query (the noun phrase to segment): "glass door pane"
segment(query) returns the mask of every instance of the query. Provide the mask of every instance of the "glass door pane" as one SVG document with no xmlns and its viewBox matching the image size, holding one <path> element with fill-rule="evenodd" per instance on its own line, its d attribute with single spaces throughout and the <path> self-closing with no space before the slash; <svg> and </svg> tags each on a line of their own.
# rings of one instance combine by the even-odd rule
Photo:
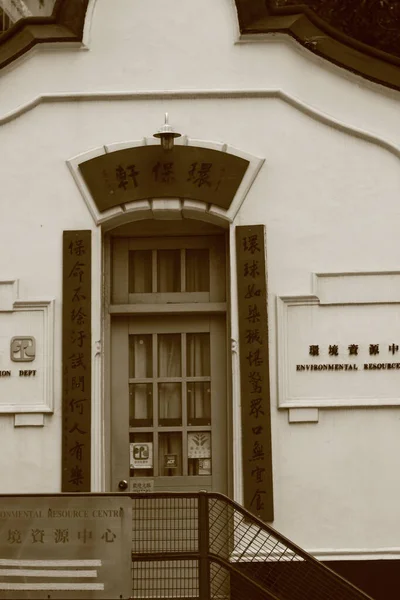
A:
<svg viewBox="0 0 400 600">
<path fill-rule="evenodd" d="M 151 378 L 153 373 L 152 354 L 152 335 L 148 334 L 140 335 L 129 335 L 129 378 Z"/>
<path fill-rule="evenodd" d="M 186 249 L 186 292 L 208 292 L 210 289 L 210 274 L 209 253 L 209 249 Z"/>
<path fill-rule="evenodd" d="M 180 250 L 157 250 L 157 292 L 181 292 L 181 265 Z"/>
<path fill-rule="evenodd" d="M 129 407 L 130 419 L 129 417 L 131 427 L 145 426 L 151 426 L 153 421 L 153 402 L 152 383 L 145 383 L 143 384 L 129 384 L 129 398 L 130 402 Z"/>
<path fill-rule="evenodd" d="M 159 423 L 161 425 L 182 425 L 182 402 L 181 383 L 158 383 Z"/>
<path fill-rule="evenodd" d="M 181 334 L 160 334 L 158 337 L 158 376 L 163 378 L 180 377 L 182 372 L 181 365 Z"/>
<path fill-rule="evenodd" d="M 211 425 L 211 394 L 210 381 L 206 382 L 187 382 L 187 411 L 188 425 Z"/>
<path fill-rule="evenodd" d="M 152 250 L 135 250 L 129 252 L 129 285 L 128 287 L 129 293 L 152 293 Z"/>
<path fill-rule="evenodd" d="M 187 333 L 187 362 L 186 369 L 188 377 L 209 376 L 210 374 L 210 338 L 209 333 Z"/>
</svg>

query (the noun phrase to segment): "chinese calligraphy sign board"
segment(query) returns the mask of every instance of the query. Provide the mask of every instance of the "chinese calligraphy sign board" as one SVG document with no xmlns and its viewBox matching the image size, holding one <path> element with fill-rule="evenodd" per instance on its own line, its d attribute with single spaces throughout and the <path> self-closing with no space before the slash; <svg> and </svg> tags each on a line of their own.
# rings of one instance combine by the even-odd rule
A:
<svg viewBox="0 0 400 600">
<path fill-rule="evenodd" d="M 64 495 L 35 497 L 5 496 L 0 497 L 0 596 L 5 599 L 44 598 L 104 599 L 127 598 L 131 597 L 131 547 L 132 511 L 130 498 L 97 496 L 85 497 Z"/>
<path fill-rule="evenodd" d="M 108 153 L 81 163 L 79 168 L 97 207 L 100 212 L 129 202 L 151 198 L 182 198 L 201 201 L 228 210 L 250 162 L 232 154 L 200 147 L 186 146 L 176 146 L 168 152 L 164 151 L 160 145 L 131 148 Z"/>
<path fill-rule="evenodd" d="M 273 521 L 273 493 L 269 371 L 266 268 L 265 261 L 265 230 L 263 225 L 255 226 L 240 226 L 236 228 L 237 273 L 238 283 L 240 373 L 241 383 L 242 440 L 244 507 L 264 521 Z"/>
<path fill-rule="evenodd" d="M 280 408 L 303 407 L 390 405 L 400 405 L 400 336 L 395 325 L 398 321 L 398 304 L 394 303 L 320 304 L 317 297 L 307 297 L 293 298 L 279 298 L 278 307 L 279 341 L 278 371 L 279 383 L 279 404 Z"/>
<path fill-rule="evenodd" d="M 62 327 L 63 343 L 63 407 L 62 430 L 63 434 L 62 449 L 62 491 L 67 492 L 81 492 L 90 491 L 91 463 L 91 267 L 91 231 L 65 231 L 63 238 L 63 323 Z"/>
</svg>

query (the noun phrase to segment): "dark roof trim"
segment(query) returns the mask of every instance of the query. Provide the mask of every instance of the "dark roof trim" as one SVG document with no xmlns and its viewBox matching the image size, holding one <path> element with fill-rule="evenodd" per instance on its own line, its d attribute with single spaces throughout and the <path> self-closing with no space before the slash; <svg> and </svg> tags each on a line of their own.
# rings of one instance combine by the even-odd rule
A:
<svg viewBox="0 0 400 600">
<path fill-rule="evenodd" d="M 304 5 L 278 6 L 269 0 L 235 0 L 238 14 L 241 35 L 243 39 L 255 37 L 259 34 L 274 33 L 284 33 L 290 35 L 309 50 L 339 66 L 344 68 L 375 82 L 400 91 L 400 57 L 366 44 L 346 34 L 330 25 L 316 14 L 317 10 Z M 360 6 L 363 0 L 359 0 Z"/>
<path fill-rule="evenodd" d="M 85 16 L 89 0 L 57 0 L 52 15 L 48 17 L 31 17 L 19 20 L 14 26 L 0 36 L 0 68 L 4 67 L 36 45 L 41 43 L 70 42 L 74 43 L 82 41 Z"/>
</svg>

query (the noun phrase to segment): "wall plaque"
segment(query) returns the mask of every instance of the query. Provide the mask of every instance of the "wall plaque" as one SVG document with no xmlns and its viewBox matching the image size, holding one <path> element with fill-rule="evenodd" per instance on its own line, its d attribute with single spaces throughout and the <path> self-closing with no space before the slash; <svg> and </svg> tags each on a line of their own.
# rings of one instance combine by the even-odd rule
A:
<svg viewBox="0 0 400 600">
<path fill-rule="evenodd" d="M 241 389 L 242 436 L 244 506 L 254 514 L 265 521 L 273 521 L 273 493 L 269 371 L 267 301 L 267 295 L 265 255 L 265 228 L 261 225 L 255 226 L 240 226 L 236 228 L 237 265 L 239 318 L 239 338 Z"/>
<path fill-rule="evenodd" d="M 250 162 L 232 154 L 201 147 L 189 146 L 177 146 L 167 152 L 158 145 L 135 147 L 108 153 L 79 164 L 79 168 L 96 205 L 100 212 L 125 203 L 151 198 L 183 198 L 202 201 L 228 210 Z"/>
<path fill-rule="evenodd" d="M 139 478 L 133 477 L 135 478 L 130 478 L 130 492 L 135 493 L 154 493 L 154 479 L 150 478 Z"/>
<path fill-rule="evenodd" d="M 278 299 L 279 350 L 278 361 L 279 403 L 280 408 L 400 405 L 400 336 L 397 325 L 399 309 L 398 298 L 400 275 L 374 274 L 369 277 L 360 274 L 356 276 L 347 275 L 320 277 L 318 296 L 283 297 Z M 372 277 L 376 279 L 371 286 Z"/>
<path fill-rule="evenodd" d="M 65 231 L 63 237 L 63 311 L 62 334 L 63 390 L 62 449 L 62 490 L 77 492 L 90 491 L 91 465 L 91 231 Z"/>
<path fill-rule="evenodd" d="M 37 497 L 5 496 L 0 497 L 0 598 L 62 598 L 71 597 L 79 599 L 90 598 L 97 599 L 130 598 L 132 588 L 131 573 L 132 502 L 130 498 L 97 496 L 83 497 L 66 495 Z"/>
<path fill-rule="evenodd" d="M 53 337 L 54 315 L 54 300 L 26 300 L 18 299 L 18 280 L 0 281 L 0 413 L 50 413 L 53 409 Z"/>
</svg>

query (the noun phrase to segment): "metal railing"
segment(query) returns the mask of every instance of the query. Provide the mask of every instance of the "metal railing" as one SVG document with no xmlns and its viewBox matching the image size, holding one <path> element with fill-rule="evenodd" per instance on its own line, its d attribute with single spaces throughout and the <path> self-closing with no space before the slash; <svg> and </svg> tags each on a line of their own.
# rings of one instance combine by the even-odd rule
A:
<svg viewBox="0 0 400 600">
<path fill-rule="evenodd" d="M 132 574 L 133 598 L 172 598 L 208 600 L 366 600 L 368 596 L 251 514 L 242 507 L 221 494 L 200 492 L 191 494 L 179 493 L 157 493 L 131 495 L 133 503 L 132 546 Z"/>
</svg>

